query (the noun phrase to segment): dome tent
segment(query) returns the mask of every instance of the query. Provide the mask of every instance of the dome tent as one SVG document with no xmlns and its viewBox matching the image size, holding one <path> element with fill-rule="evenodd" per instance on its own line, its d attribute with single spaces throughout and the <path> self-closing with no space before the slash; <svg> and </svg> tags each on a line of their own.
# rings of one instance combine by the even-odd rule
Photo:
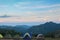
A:
<svg viewBox="0 0 60 40">
<path fill-rule="evenodd" d="M 31 37 L 29 33 L 25 33 L 24 37 L 22 38 L 25 40 L 31 40 Z"/>
<path fill-rule="evenodd" d="M 30 37 L 31 38 L 30 34 L 29 33 L 25 33 L 24 37 L 23 38 L 26 36 Z"/>
<path fill-rule="evenodd" d="M 37 40 L 44 40 L 44 35 L 42 34 L 38 34 L 37 36 Z"/>
<path fill-rule="evenodd" d="M 38 34 L 37 37 L 38 39 L 38 37 L 42 37 L 44 35 L 42 34 Z"/>
<path fill-rule="evenodd" d="M 0 34 L 0 38 L 3 38 L 3 36 L 4 35 Z"/>
</svg>

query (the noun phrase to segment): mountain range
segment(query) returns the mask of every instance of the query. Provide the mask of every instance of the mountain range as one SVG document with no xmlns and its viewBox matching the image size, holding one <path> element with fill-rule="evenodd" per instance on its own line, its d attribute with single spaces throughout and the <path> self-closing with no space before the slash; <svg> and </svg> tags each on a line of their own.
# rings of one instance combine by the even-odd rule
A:
<svg viewBox="0 0 60 40">
<path fill-rule="evenodd" d="M 60 24 L 59 24 L 52 22 L 47 22 L 44 24 L 33 26 L 32 27 L 28 29 L 28 33 L 29 32 L 33 34 L 45 34 L 57 31 L 58 30 L 60 30 Z"/>
<path fill-rule="evenodd" d="M 23 33 L 28 32 L 34 34 L 38 34 L 43 33 L 41 34 L 46 34 L 50 32 L 53 32 L 57 30 L 60 30 L 60 24 L 52 22 L 46 22 L 46 23 L 38 25 L 33 26 L 21 25 L 12 26 L 0 25 L 0 28 L 4 29 L 2 28 L 10 30 L 16 30 L 14 31 L 19 32 Z"/>
</svg>

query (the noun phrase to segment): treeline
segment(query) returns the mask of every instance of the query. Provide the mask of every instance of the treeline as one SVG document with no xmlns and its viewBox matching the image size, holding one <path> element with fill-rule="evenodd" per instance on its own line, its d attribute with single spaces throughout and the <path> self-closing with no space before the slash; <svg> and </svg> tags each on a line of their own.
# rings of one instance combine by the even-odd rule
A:
<svg viewBox="0 0 60 40">
<path fill-rule="evenodd" d="M 55 30 L 57 31 L 47 33 L 45 36 L 46 37 L 56 38 L 60 38 L 60 30 Z"/>
<path fill-rule="evenodd" d="M 6 29 L 2 28 L 0 28 L 0 33 L 4 38 L 5 36 L 5 38 L 10 36 L 11 37 L 18 36 L 16 35 L 20 36 L 21 33 L 20 32 L 16 32 L 15 30 Z"/>
</svg>

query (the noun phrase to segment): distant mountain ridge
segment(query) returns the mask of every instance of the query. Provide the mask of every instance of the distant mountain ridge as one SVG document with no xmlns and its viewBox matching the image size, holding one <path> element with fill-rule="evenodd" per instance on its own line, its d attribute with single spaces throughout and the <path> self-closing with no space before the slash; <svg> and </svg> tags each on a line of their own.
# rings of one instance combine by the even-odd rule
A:
<svg viewBox="0 0 60 40">
<path fill-rule="evenodd" d="M 26 32 L 26 30 L 30 28 L 30 26 L 24 25 L 18 25 L 13 28 L 13 29 L 17 31 L 18 32 L 22 32 L 22 33 Z"/>
<path fill-rule="evenodd" d="M 59 24 L 52 22 L 47 22 L 44 24 L 33 26 L 32 27 L 28 29 L 28 32 L 35 34 L 41 34 L 39 33 L 46 34 L 50 32 L 53 32 L 57 30 L 60 30 L 60 24 Z"/>
<path fill-rule="evenodd" d="M 2 29 L 14 30 L 18 32 L 22 32 L 20 33 L 26 32 L 27 29 L 31 27 L 26 25 L 22 25 L 10 26 L 3 25 L 1 26 L 0 27 Z"/>
<path fill-rule="evenodd" d="M 14 30 L 18 32 L 24 33 L 27 32 L 35 34 L 41 34 L 39 33 L 46 34 L 50 32 L 53 32 L 57 30 L 60 30 L 60 24 L 59 24 L 52 22 L 46 22 L 46 23 L 38 25 L 33 26 L 31 27 L 32 26 L 22 25 L 10 26 L 4 25 L 0 25 L 0 28 L 4 29 L 2 28 L 10 30 Z"/>
<path fill-rule="evenodd" d="M 44 23 L 45 22 L 0 22 L 0 25 L 6 25 L 11 26 L 22 25 L 26 25 L 30 26 L 37 25 Z"/>
</svg>

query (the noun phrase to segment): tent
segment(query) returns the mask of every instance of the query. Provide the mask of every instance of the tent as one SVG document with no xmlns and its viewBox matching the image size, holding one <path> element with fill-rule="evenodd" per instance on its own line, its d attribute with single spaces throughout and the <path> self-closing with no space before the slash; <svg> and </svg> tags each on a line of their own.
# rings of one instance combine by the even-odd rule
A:
<svg viewBox="0 0 60 40">
<path fill-rule="evenodd" d="M 3 38 L 3 36 L 4 35 L 0 34 L 0 38 Z"/>
<path fill-rule="evenodd" d="M 22 38 L 25 40 L 31 40 L 31 37 L 29 33 L 25 33 L 24 37 Z"/>
</svg>

